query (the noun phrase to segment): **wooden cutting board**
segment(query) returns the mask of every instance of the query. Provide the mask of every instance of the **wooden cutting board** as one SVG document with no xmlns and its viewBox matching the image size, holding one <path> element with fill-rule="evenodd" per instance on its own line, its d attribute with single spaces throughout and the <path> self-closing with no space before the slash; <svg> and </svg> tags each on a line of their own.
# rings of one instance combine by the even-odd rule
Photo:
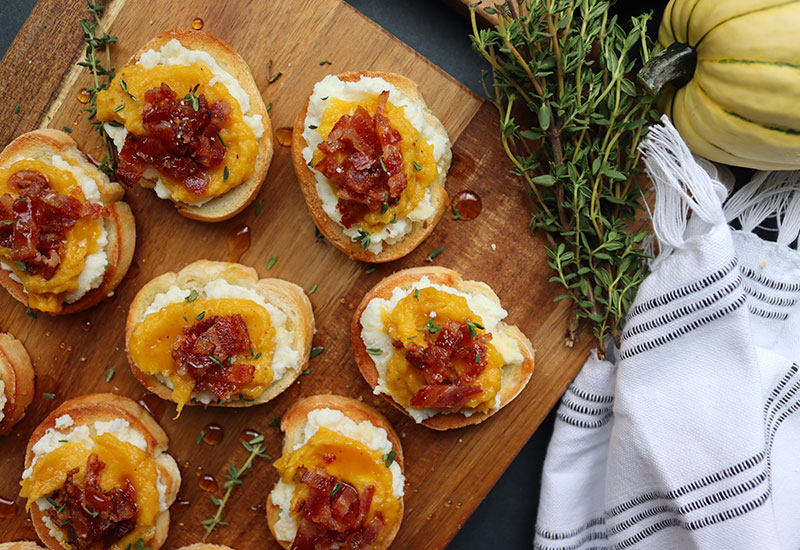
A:
<svg viewBox="0 0 800 550">
<path fill-rule="evenodd" d="M 393 548 L 434 549 L 444 548 L 563 393 L 585 358 L 593 340 L 582 334 L 573 350 L 563 346 L 570 313 L 566 302 L 553 303 L 560 290 L 551 284 L 542 241 L 529 233 L 530 204 L 521 183 L 512 177 L 497 137 L 499 129 L 493 108 L 341 0 L 203 2 L 112 0 L 105 21 L 119 38 L 111 62 L 119 67 L 140 45 L 158 33 L 175 28 L 188 28 L 195 17 L 204 19 L 204 29 L 221 37 L 244 55 L 271 110 L 273 128 L 289 127 L 315 82 L 328 73 L 360 69 L 398 72 L 418 81 L 433 112 L 443 121 L 454 143 L 454 161 L 446 184 L 451 197 L 468 188 L 482 197 L 483 210 L 474 221 L 454 221 L 447 215 L 429 238 L 410 256 L 367 272 L 368 264 L 353 262 L 327 243 L 318 243 L 291 166 L 290 150 L 279 146 L 259 198 L 264 199 L 260 215 L 253 205 L 232 220 L 215 225 L 186 220 L 151 192 L 138 188 L 126 194 L 137 222 L 137 247 L 131 272 L 110 299 L 88 311 L 70 317 L 26 316 L 25 307 L 0 292 L 0 330 L 14 333 L 30 351 L 38 374 L 36 397 L 25 418 L 8 437 L 0 439 L 0 498 L 16 499 L 26 441 L 37 424 L 64 400 L 91 392 L 114 392 L 145 402 L 170 436 L 170 451 L 181 466 L 180 504 L 173 506 L 168 549 L 201 540 L 201 521 L 214 515 L 215 507 L 198 485 L 197 468 L 222 484 L 229 463 L 242 464 L 247 454 L 239 442 L 245 428 L 265 434 L 268 454 L 280 454 L 281 434 L 268 425 L 300 397 L 328 391 L 361 398 L 379 408 L 400 432 L 406 459 L 406 514 Z M 324 346 L 325 352 L 311 361 L 311 371 L 277 399 L 265 405 L 244 409 L 187 408 L 179 420 L 172 420 L 174 407 L 147 394 L 130 373 L 124 353 L 123 327 L 128 306 L 136 291 L 152 277 L 201 258 L 225 260 L 227 239 L 242 223 L 249 227 L 253 242 L 240 261 L 256 268 L 261 276 L 287 278 L 307 289 L 319 285 L 312 298 L 317 324 L 314 346 Z M 425 265 L 425 257 L 439 245 L 445 248 L 433 263 L 458 270 L 467 278 L 487 281 L 499 295 L 510 316 L 531 339 L 537 351 L 535 375 L 514 403 L 481 425 L 442 433 L 420 427 L 373 395 L 356 368 L 348 340 L 353 309 L 368 289 L 383 277 L 405 267 Z M 78 20 L 84 16 L 84 0 L 40 0 L 0 66 L 0 145 L 37 126 L 71 127 L 73 136 L 87 152 L 95 151 L 99 140 L 91 131 L 76 95 L 90 82 L 87 74 L 74 68 L 84 49 Z M 230 524 L 211 534 L 209 541 L 245 549 L 279 548 L 268 532 L 262 504 L 278 476 L 270 464 L 266 460 L 255 465 L 230 500 L 222 518 Z M 19 498 L 16 513 L 0 520 L 1 541 L 36 538 Z M 220 424 L 225 435 L 216 447 L 196 441 L 210 423 Z M 274 83 L 267 83 L 270 60 L 273 73 L 283 73 Z M 117 372 L 109 383 L 104 380 L 108 367 Z M 273 269 L 266 270 L 271 256 L 278 256 Z M 43 392 L 56 394 L 53 400 L 42 397 Z"/>
</svg>

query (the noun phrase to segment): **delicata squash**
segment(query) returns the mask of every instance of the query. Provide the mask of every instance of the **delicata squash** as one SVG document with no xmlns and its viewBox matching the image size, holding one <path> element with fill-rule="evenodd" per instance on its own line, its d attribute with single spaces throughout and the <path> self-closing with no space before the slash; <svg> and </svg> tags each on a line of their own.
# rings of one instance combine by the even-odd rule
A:
<svg viewBox="0 0 800 550">
<path fill-rule="evenodd" d="M 177 404 L 178 415 L 185 405 L 202 404 L 216 406 L 242 407 L 265 403 L 290 386 L 307 364 L 314 330 L 314 318 L 310 302 L 303 289 L 292 283 L 278 279 L 260 279 L 253 268 L 234 263 L 200 260 L 185 267 L 177 273 L 169 272 L 154 278 L 139 291 L 131 304 L 126 325 L 126 349 L 133 374 L 151 391 Z"/>
<path fill-rule="evenodd" d="M 165 541 L 169 525 L 169 507 L 175 500 L 180 483 L 180 473 L 174 459 L 166 452 L 168 440 L 165 432 L 143 408 L 128 398 L 111 394 L 93 394 L 66 401 L 49 415 L 33 432 L 26 451 L 20 496 L 26 498 L 33 525 L 41 541 L 51 550 L 123 550 L 143 545 L 158 550 Z"/>
<path fill-rule="evenodd" d="M 273 464 L 281 477 L 267 499 L 267 519 L 272 534 L 284 548 L 294 550 L 313 550 L 320 548 L 383 550 L 389 547 L 399 529 L 404 509 L 403 499 L 405 478 L 403 454 L 398 436 L 386 419 L 371 407 L 358 400 L 335 395 L 317 395 L 298 401 L 286 412 L 281 421 L 281 429 L 285 435 L 282 456 Z"/>
<path fill-rule="evenodd" d="M 795 170 L 800 168 L 800 112 L 797 108 L 797 91 L 800 87 L 800 71 L 796 68 L 800 57 L 800 43 L 797 39 L 800 3 L 780 0 L 671 0 L 665 9 L 659 32 L 659 41 L 666 50 L 651 60 L 640 73 L 640 80 L 655 93 L 664 88 L 661 105 L 693 152 L 717 162 L 763 170 Z"/>
<path fill-rule="evenodd" d="M 404 269 L 384 279 L 368 292 L 355 312 L 351 333 L 355 359 L 362 374 L 376 394 L 381 394 L 400 410 L 416 421 L 434 429 L 443 430 L 482 422 L 516 397 L 529 381 L 533 370 L 534 352 L 530 342 L 517 327 L 502 322 L 507 314 L 494 292 L 484 283 L 464 280 L 455 271 L 438 267 Z"/>
</svg>

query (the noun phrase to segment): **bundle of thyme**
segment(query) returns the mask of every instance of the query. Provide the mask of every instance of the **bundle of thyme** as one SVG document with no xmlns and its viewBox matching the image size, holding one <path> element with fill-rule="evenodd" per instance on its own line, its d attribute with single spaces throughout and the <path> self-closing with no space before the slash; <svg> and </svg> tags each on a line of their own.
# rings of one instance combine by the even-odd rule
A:
<svg viewBox="0 0 800 550">
<path fill-rule="evenodd" d="M 77 64 L 88 68 L 93 78 L 93 87 L 87 88 L 85 93 L 90 94 L 89 107 L 85 109 L 91 124 L 101 136 L 106 154 L 98 167 L 110 177 L 114 177 L 117 166 L 117 152 L 112 141 L 103 128 L 103 122 L 95 119 L 97 111 L 96 102 L 97 94 L 101 91 L 107 89 L 114 77 L 115 69 L 111 67 L 110 52 L 110 45 L 117 42 L 117 37 L 106 32 L 101 25 L 101 17 L 106 8 L 98 1 L 87 0 L 89 19 L 80 21 L 86 46 L 84 59 Z M 105 66 L 97 56 L 103 50 L 105 54 Z"/>
<path fill-rule="evenodd" d="M 513 164 L 513 173 L 525 181 L 534 199 L 531 231 L 547 231 L 549 264 L 556 273 L 550 280 L 562 284 L 566 293 L 556 299 L 571 299 L 576 316 L 567 336 L 567 345 L 573 344 L 579 318 L 589 320 L 602 356 L 607 335 L 617 340 L 621 322 L 647 270 L 642 244 L 648 232 L 633 230 L 636 214 L 642 207 L 642 194 L 637 182 L 639 154 L 637 148 L 650 122 L 657 119 L 653 98 L 638 88 L 631 76 L 637 55 L 646 62 L 656 51 L 645 31 L 650 14 L 631 19 L 631 30 L 623 29 L 609 13 L 609 0 L 512 0 L 485 11 L 496 15 L 499 23 L 493 28 L 478 30 L 474 4 L 471 8 L 473 48 L 489 62 L 494 72 L 491 86 L 483 75 L 487 96 L 500 112 L 503 148 Z"/>
</svg>

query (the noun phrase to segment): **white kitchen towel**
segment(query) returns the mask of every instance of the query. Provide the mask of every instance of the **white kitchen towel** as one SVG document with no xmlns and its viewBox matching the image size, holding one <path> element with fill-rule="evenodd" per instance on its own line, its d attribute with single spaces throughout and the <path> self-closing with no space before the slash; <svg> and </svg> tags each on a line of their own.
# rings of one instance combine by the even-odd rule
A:
<svg viewBox="0 0 800 550">
<path fill-rule="evenodd" d="M 723 206 L 728 190 L 697 163 L 667 118 L 650 132 L 642 147 L 647 171 L 657 190 L 653 223 L 660 251 L 628 314 L 618 351 L 604 361 L 592 355 L 562 399 L 545 464 L 534 545 L 537 550 L 585 550 L 640 548 L 664 550 L 703 549 L 800 549 L 800 379 L 800 255 L 789 246 L 800 230 L 800 173 L 759 174 Z M 779 217 L 777 243 L 764 242 L 751 231 L 769 216 Z M 739 220 L 742 230 L 732 230 L 728 221 Z"/>
</svg>

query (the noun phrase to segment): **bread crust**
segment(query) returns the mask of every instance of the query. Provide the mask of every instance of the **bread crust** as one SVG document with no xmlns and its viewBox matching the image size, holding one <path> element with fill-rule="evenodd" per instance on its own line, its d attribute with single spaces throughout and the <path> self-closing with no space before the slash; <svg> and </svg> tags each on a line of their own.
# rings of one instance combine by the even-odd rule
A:
<svg viewBox="0 0 800 550">
<path fill-rule="evenodd" d="M 0 166 L 5 166 L 19 156 L 29 156 L 45 161 L 54 154 L 68 155 L 80 161 L 80 166 L 93 176 L 100 192 L 101 200 L 106 206 L 110 216 L 104 219 L 104 226 L 108 234 L 108 242 L 106 250 L 109 265 L 106 269 L 102 283 L 71 304 L 64 303 L 60 311 L 51 315 L 65 315 L 86 310 L 112 294 L 115 288 L 121 283 L 131 264 L 135 247 L 136 233 L 134 217 L 127 203 L 123 202 L 124 190 L 118 183 L 109 181 L 95 166 L 91 164 L 78 147 L 76 142 L 66 133 L 51 129 L 40 129 L 21 135 L 11 142 L 0 154 Z M 27 305 L 27 295 L 22 284 L 11 279 L 11 272 L 0 268 L 0 284 L 18 301 Z"/>
<path fill-rule="evenodd" d="M 12 542 L 0 543 L 0 550 L 45 550 L 33 541 L 16 541 Z"/>
<path fill-rule="evenodd" d="M 433 266 L 412 268 L 399 271 L 385 278 L 366 294 L 357 308 L 352 321 L 351 336 L 354 354 L 359 370 L 369 385 L 374 389 L 378 382 L 378 372 L 372 357 L 367 351 L 361 336 L 362 331 L 361 317 L 369 302 L 376 298 L 389 299 L 395 287 L 407 288 L 426 275 L 431 282 L 451 287 L 466 293 L 483 294 L 500 306 L 500 300 L 491 288 L 483 282 L 463 280 L 456 271 L 441 267 Z M 517 327 L 502 322 L 497 326 L 517 342 L 524 359 L 520 365 L 504 365 L 500 389 L 497 395 L 501 403 L 498 409 L 466 416 L 458 413 L 439 413 L 422 421 L 423 425 L 436 430 L 446 430 L 480 423 L 500 410 L 515 398 L 526 386 L 533 372 L 535 355 L 531 342 Z M 380 394 L 405 415 L 410 416 L 407 410 L 388 394 Z"/>
<path fill-rule="evenodd" d="M 177 550 L 234 550 L 227 546 L 222 545 L 218 545 L 203 543 L 196 543 L 191 545 L 181 547 Z"/>
<path fill-rule="evenodd" d="M 91 424 L 97 421 L 108 421 L 119 418 L 128 421 L 133 428 L 142 433 L 147 443 L 146 451 L 155 461 L 163 483 L 166 487 L 165 499 L 168 509 L 176 498 L 181 482 L 180 472 L 174 459 L 166 451 L 168 444 L 168 437 L 161 427 L 144 408 L 130 399 L 116 394 L 89 394 L 65 402 L 49 414 L 34 431 L 28 443 L 25 456 L 25 468 L 31 467 L 34 456 L 32 448 L 37 441 L 42 438 L 49 429 L 55 429 L 56 419 L 66 414 L 73 418 L 74 426 Z M 36 506 L 30 506 L 31 519 L 37 534 L 42 542 L 51 550 L 63 550 L 62 546 L 50 532 L 43 519 L 44 513 Z M 162 546 L 167 536 L 169 525 L 169 509 L 159 514 L 156 520 L 154 537 L 145 544 L 156 550 Z"/>
<path fill-rule="evenodd" d="M 330 218 L 323 209 L 322 202 L 316 190 L 316 179 L 314 173 L 303 158 L 303 150 L 308 143 L 302 138 L 311 94 L 295 120 L 292 138 L 292 157 L 296 176 L 300 185 L 309 212 L 318 228 L 331 243 L 352 259 L 372 263 L 383 263 L 398 259 L 408 254 L 427 238 L 441 219 L 447 208 L 449 197 L 444 187 L 436 183 L 432 184 L 432 201 L 435 211 L 429 219 L 413 223 L 413 230 L 395 244 L 384 243 L 381 251 L 377 255 L 361 247 L 345 234 L 342 226 Z M 426 121 L 440 133 L 446 136 L 446 132 L 442 124 L 427 107 L 417 84 L 404 76 L 383 72 L 360 71 L 342 73 L 336 76 L 342 81 L 357 81 L 364 77 L 382 78 L 395 86 L 425 108 Z M 444 172 L 449 171 L 449 160 Z"/>
<path fill-rule="evenodd" d="M 290 386 L 307 366 L 314 332 L 314 316 L 311 303 L 303 289 L 292 283 L 279 279 L 259 279 L 256 270 L 250 267 L 235 263 L 200 260 L 188 265 L 178 272 L 167 272 L 153 279 L 140 289 L 131 304 L 127 318 L 125 334 L 126 352 L 132 372 L 147 389 L 163 399 L 171 401 L 172 391 L 153 375 L 142 372 L 131 358 L 129 344 L 132 333 L 157 294 L 164 292 L 173 285 L 188 289 L 203 286 L 208 282 L 221 278 L 231 284 L 252 289 L 287 315 L 287 329 L 294 337 L 293 348 L 300 351 L 300 360 L 296 368 L 287 370 L 281 379 L 268 387 L 263 394 L 254 400 L 248 401 L 236 398 L 222 403 L 211 402 L 209 406 L 244 407 L 265 403 L 278 395 Z M 186 405 L 203 405 L 190 400 Z"/>
<path fill-rule="evenodd" d="M 22 343 L 9 333 L 0 333 L 0 379 L 4 382 L 5 388 L 6 403 L 2 410 L 4 416 L 0 424 L 0 436 L 6 435 L 10 433 L 14 425 L 24 417 L 26 409 L 33 399 L 34 391 L 34 371 L 30 357 Z"/>
<path fill-rule="evenodd" d="M 344 415 L 357 422 L 367 421 L 377 427 L 385 430 L 394 450 L 397 454 L 395 459 L 404 475 L 404 456 L 399 437 L 390 423 L 385 417 L 372 407 L 358 400 L 342 396 L 330 394 L 320 394 L 299 400 L 287 410 L 281 421 L 281 430 L 284 434 L 284 440 L 282 450 L 282 455 L 290 452 L 294 446 L 302 441 L 306 420 L 310 412 L 316 409 L 328 408 L 341 411 Z M 288 550 L 293 542 L 279 540 L 273 527 L 279 518 L 280 508 L 272 503 L 271 494 L 267 497 L 266 512 L 270 532 L 278 543 Z M 373 550 L 384 550 L 390 546 L 396 535 L 401 525 L 404 511 L 404 501 L 401 497 L 398 519 L 389 529 L 380 545 L 376 546 Z"/>
<path fill-rule="evenodd" d="M 151 49 L 158 50 L 172 39 L 176 39 L 186 48 L 205 51 L 212 55 L 219 65 L 236 79 L 250 97 L 251 115 L 261 115 L 264 128 L 263 136 L 258 139 L 258 152 L 253 174 L 249 179 L 225 193 L 199 206 L 173 201 L 178 212 L 185 217 L 199 221 L 214 222 L 224 221 L 236 215 L 249 205 L 256 197 L 266 177 L 274 152 L 273 136 L 270 118 L 260 92 L 253 78 L 249 67 L 241 55 L 225 42 L 207 31 L 191 30 L 174 30 L 163 33 L 150 40 L 131 57 L 127 64 L 136 64 L 143 53 Z M 138 183 L 144 187 L 155 188 L 155 182 L 142 179 Z"/>
</svg>

